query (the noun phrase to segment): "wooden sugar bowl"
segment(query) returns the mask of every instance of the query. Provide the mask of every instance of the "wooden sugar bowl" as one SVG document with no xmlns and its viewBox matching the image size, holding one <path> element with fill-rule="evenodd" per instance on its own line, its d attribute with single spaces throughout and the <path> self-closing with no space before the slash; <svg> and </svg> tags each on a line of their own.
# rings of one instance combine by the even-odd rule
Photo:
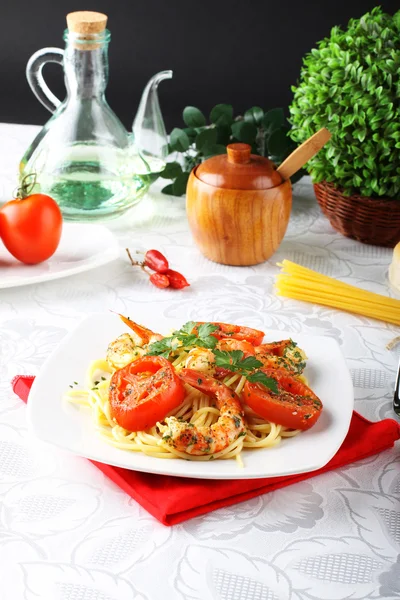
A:
<svg viewBox="0 0 400 600">
<path fill-rule="evenodd" d="M 209 259 L 218 263 L 237 266 L 247 266 L 261 263 L 269 259 L 278 248 L 285 234 L 290 217 L 292 202 L 292 190 L 289 177 L 307 161 L 295 155 L 321 133 L 318 132 L 290 155 L 278 169 L 270 159 L 251 154 L 251 148 L 248 144 L 236 143 L 227 146 L 227 154 L 212 157 L 193 169 L 188 180 L 186 196 L 186 207 L 189 224 L 195 241 L 201 252 Z M 316 153 L 315 146 L 312 155 Z"/>
</svg>

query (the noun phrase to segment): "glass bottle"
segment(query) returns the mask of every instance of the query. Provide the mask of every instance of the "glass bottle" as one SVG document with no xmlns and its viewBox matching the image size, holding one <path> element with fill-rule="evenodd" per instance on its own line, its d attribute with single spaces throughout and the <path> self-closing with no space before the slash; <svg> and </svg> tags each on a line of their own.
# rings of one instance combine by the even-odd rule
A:
<svg viewBox="0 0 400 600">
<path fill-rule="evenodd" d="M 46 48 L 34 54 L 27 65 L 27 78 L 35 95 L 53 114 L 31 145 L 22 159 L 20 167 L 21 178 L 32 172 L 36 173 L 36 190 L 51 195 L 58 203 L 66 220 L 91 220 L 117 216 L 138 202 L 164 167 L 167 144 L 158 144 L 157 149 L 143 158 L 132 134 L 128 133 L 105 99 L 105 91 L 108 79 L 108 46 L 112 34 L 106 29 L 107 15 L 85 11 L 68 14 L 67 19 L 68 29 L 64 32 L 65 51 L 55 48 Z M 42 76 L 42 67 L 48 61 L 63 64 L 67 94 L 65 102 L 60 102 L 48 88 Z M 150 95 L 149 102 L 156 102 L 159 111 L 153 115 L 158 128 L 163 124 L 156 93 L 158 81 L 154 93 Z"/>
</svg>

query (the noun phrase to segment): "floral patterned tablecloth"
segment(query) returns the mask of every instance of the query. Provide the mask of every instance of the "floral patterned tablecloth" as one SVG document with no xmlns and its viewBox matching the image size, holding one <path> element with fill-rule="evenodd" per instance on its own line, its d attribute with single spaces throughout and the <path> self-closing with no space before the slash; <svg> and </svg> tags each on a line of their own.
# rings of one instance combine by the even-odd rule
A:
<svg viewBox="0 0 400 600">
<path fill-rule="evenodd" d="M 399 350 L 390 352 L 384 346 L 399 332 L 395 327 L 365 318 L 277 297 L 272 289 L 279 259 L 287 258 L 337 278 L 383 294 L 393 294 L 388 285 L 387 270 L 392 250 L 363 245 L 336 234 L 319 210 L 308 177 L 295 187 L 293 212 L 287 235 L 275 256 L 265 264 L 251 268 L 234 268 L 214 264 L 203 258 L 193 244 L 185 217 L 184 200 L 162 196 L 156 189 L 123 219 L 108 223 L 121 245 L 121 258 L 105 266 L 80 275 L 41 284 L 0 291 L 0 597 L 4 600 L 304 600 L 400 598 L 400 446 L 364 461 L 171 528 L 159 524 L 89 462 L 38 443 L 27 434 L 25 405 L 11 392 L 9 381 L 17 373 L 35 374 L 66 333 L 86 314 L 111 308 L 131 315 L 133 302 L 153 303 L 154 309 L 183 320 L 230 320 L 242 318 L 250 326 L 261 327 L 263 322 L 274 329 L 332 336 L 339 342 L 353 377 L 357 410 L 372 421 L 392 416 L 391 401 Z M 162 291 L 152 287 L 140 271 L 133 271 L 125 258 L 123 247 L 137 248 L 155 247 L 165 252 L 172 263 L 191 279 L 192 287 L 180 292 Z M 16 164 L 38 128 L 14 125 L 0 125 L 0 202 L 10 197 L 15 185 Z"/>
</svg>

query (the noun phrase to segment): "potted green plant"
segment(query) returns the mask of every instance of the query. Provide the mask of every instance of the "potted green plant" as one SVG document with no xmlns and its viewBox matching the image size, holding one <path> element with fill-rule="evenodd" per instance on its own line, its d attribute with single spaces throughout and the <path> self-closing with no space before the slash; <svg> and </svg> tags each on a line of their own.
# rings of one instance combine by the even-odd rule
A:
<svg viewBox="0 0 400 600">
<path fill-rule="evenodd" d="M 322 40 L 304 59 L 298 85 L 293 87 L 294 99 L 290 107 L 292 129 L 290 134 L 293 140 L 301 143 L 322 126 L 328 128 L 332 135 L 331 140 L 308 164 L 318 202 L 334 228 L 345 235 L 370 244 L 393 246 L 400 241 L 400 11 L 391 17 L 378 7 L 358 19 L 351 19 L 346 30 L 334 26 L 329 37 Z"/>
</svg>

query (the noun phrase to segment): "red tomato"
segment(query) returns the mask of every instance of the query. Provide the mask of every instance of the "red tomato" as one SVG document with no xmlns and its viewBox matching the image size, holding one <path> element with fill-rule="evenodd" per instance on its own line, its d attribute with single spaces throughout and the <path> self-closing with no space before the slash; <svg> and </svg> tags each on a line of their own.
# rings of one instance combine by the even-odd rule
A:
<svg viewBox="0 0 400 600">
<path fill-rule="evenodd" d="M 294 429 L 306 430 L 313 426 L 319 418 L 322 408 L 322 403 L 310 388 L 285 371 L 276 369 L 261 369 L 266 374 L 277 382 L 279 391 L 277 395 L 263 385 L 246 381 L 241 398 L 255 413 L 269 421 Z"/>
<path fill-rule="evenodd" d="M 52 256 L 58 247 L 62 230 L 62 215 L 57 203 L 49 196 L 42 194 L 34 194 L 22 199 L 13 200 L 5 204 L 0 211 L 0 237 L 9 252 L 20 261 L 27 264 L 35 264 L 46 260 Z"/>
<path fill-rule="evenodd" d="M 247 327 L 217 322 L 213 322 L 211 323 L 219 328 L 211 334 L 218 339 L 230 338 L 237 340 L 246 341 L 255 346 L 257 346 L 261 344 L 265 334 L 261 331 Z M 202 322 L 198 322 L 197 325 L 203 324 Z"/>
<path fill-rule="evenodd" d="M 109 397 L 112 415 L 119 425 L 130 431 L 139 431 L 146 430 L 154 425 L 180 404 L 185 396 L 185 389 L 171 364 L 165 358 L 158 356 L 145 356 L 116 371 L 111 378 Z"/>
</svg>

